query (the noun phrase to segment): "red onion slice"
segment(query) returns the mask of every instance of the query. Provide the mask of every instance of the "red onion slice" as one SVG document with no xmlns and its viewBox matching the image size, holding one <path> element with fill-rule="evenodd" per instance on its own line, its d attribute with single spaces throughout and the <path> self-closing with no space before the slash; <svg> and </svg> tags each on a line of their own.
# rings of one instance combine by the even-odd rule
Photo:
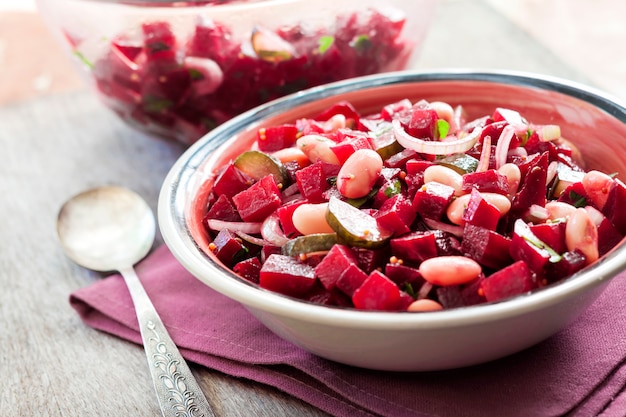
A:
<svg viewBox="0 0 626 417">
<path fill-rule="evenodd" d="M 481 153 L 478 165 L 477 164 L 476 172 L 484 172 L 488 170 L 490 161 L 491 153 L 491 137 L 488 135 L 486 135 L 483 140 Z"/>
<path fill-rule="evenodd" d="M 501 133 L 496 146 L 495 155 L 495 159 L 496 169 L 500 168 L 501 166 L 505 164 L 507 160 L 507 156 L 513 135 L 515 134 L 515 127 L 512 125 L 508 125 L 503 128 Z"/>
<path fill-rule="evenodd" d="M 207 226 L 211 229 L 216 231 L 220 231 L 224 229 L 227 229 L 233 232 L 241 232 L 249 234 L 256 234 L 260 233 L 262 223 L 250 222 L 233 222 L 225 221 L 214 219 L 208 219 L 207 222 Z"/>
<path fill-rule="evenodd" d="M 262 224 L 260 232 L 264 240 L 275 246 L 281 247 L 290 240 L 284 235 L 284 233 L 280 227 L 278 215 L 275 212 L 265 219 Z"/>
<path fill-rule="evenodd" d="M 480 136 L 482 129 L 477 127 L 470 133 L 466 136 L 460 139 L 437 141 L 427 141 L 412 136 L 406 133 L 399 120 L 395 119 L 392 122 L 393 132 L 396 139 L 404 148 L 409 148 L 421 153 L 436 155 L 448 155 L 458 153 L 464 153 L 473 147 L 476 143 Z"/>
</svg>

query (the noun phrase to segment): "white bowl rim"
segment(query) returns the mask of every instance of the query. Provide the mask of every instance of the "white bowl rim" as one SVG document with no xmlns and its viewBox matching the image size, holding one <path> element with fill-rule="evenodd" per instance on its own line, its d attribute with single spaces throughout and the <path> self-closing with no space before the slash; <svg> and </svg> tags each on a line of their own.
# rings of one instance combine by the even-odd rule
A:
<svg viewBox="0 0 626 417">
<path fill-rule="evenodd" d="M 225 139 L 250 124 L 290 108 L 333 95 L 361 88 L 372 88 L 391 84 L 411 82 L 467 80 L 511 84 L 555 91 L 589 102 L 626 124 L 626 106 L 614 97 L 592 87 L 557 77 L 518 71 L 461 69 L 438 69 L 423 71 L 401 71 L 355 78 L 305 90 L 273 101 L 246 112 L 217 127 L 191 146 L 175 163 L 164 180 L 158 203 L 158 220 L 164 241 L 173 254 L 190 273 L 214 289 L 252 309 L 302 321 L 347 328 L 402 330 L 430 329 L 466 326 L 501 320 L 550 307 L 608 281 L 626 268 L 626 239 L 622 240 L 613 250 L 599 261 L 564 280 L 531 293 L 498 302 L 425 313 L 364 311 L 322 306 L 260 289 L 221 267 L 197 246 L 186 227 L 183 215 L 185 186 L 194 172 Z M 229 280 L 219 274 L 231 275 Z M 223 138 L 217 144 L 215 138 Z"/>
</svg>

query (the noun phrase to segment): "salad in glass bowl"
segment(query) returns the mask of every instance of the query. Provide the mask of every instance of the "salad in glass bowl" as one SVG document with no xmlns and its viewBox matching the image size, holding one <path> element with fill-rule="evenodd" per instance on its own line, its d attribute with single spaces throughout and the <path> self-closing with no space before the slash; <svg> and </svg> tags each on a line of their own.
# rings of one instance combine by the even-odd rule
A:
<svg viewBox="0 0 626 417">
<path fill-rule="evenodd" d="M 325 0 L 313 2 L 301 0 L 279 1 L 274 0 L 188 1 L 38 0 L 40 10 L 104 103 L 130 124 L 143 130 L 191 144 L 216 126 L 246 110 L 271 100 L 306 88 L 356 76 L 405 69 L 417 58 L 434 12 L 435 0 L 348 1 L 334 2 Z"/>
</svg>

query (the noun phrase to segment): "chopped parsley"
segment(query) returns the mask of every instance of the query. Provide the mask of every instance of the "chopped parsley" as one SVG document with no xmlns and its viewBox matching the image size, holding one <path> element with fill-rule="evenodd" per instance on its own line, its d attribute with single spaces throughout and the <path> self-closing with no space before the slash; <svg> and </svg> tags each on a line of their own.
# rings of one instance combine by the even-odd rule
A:
<svg viewBox="0 0 626 417">
<path fill-rule="evenodd" d="M 571 204 L 575 207 L 578 208 L 585 207 L 587 204 L 587 198 L 579 194 L 572 190 L 569 193 L 569 197 L 572 202 Z"/>
<path fill-rule="evenodd" d="M 538 248 L 547 252 L 550 256 L 549 260 L 551 263 L 555 263 L 559 262 L 562 258 L 562 256 L 549 246 L 534 236 L 528 236 L 526 235 L 522 238 L 534 246 Z"/>
<path fill-rule="evenodd" d="M 357 36 L 355 40 L 352 41 L 351 46 L 360 53 L 364 53 L 370 49 L 373 45 L 371 40 L 369 36 L 364 34 Z"/>
<path fill-rule="evenodd" d="M 436 128 L 438 133 L 439 139 L 443 139 L 444 138 L 448 135 L 449 129 L 449 124 L 446 120 L 442 119 L 438 119 L 437 122 Z"/>
<path fill-rule="evenodd" d="M 326 36 L 321 36 L 318 41 L 318 53 L 323 54 L 333 45 L 335 37 L 328 35 L 324 35 Z"/>
<path fill-rule="evenodd" d="M 384 193 L 386 197 L 390 198 L 396 195 L 401 193 L 402 189 L 401 187 L 401 183 L 399 180 L 395 180 L 391 185 L 385 188 Z"/>
<path fill-rule="evenodd" d="M 85 57 L 83 53 L 76 49 L 74 51 L 73 49 L 73 54 L 85 65 L 91 69 L 95 68 L 94 67 L 94 64 Z"/>
</svg>

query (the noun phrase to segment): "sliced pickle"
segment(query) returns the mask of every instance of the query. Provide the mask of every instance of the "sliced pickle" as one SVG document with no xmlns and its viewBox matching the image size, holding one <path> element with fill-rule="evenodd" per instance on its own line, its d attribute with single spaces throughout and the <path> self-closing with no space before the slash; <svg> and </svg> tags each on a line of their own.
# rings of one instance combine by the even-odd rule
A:
<svg viewBox="0 0 626 417">
<path fill-rule="evenodd" d="M 301 254 L 305 254 L 314 252 L 330 250 L 333 245 L 337 243 L 337 233 L 321 233 L 319 234 L 314 234 L 297 237 L 289 240 L 281 249 L 283 255 L 292 256 L 298 256 Z"/>
<path fill-rule="evenodd" d="M 466 154 L 459 153 L 457 154 L 450 155 L 443 158 L 435 160 L 435 163 L 443 165 L 455 170 L 461 175 L 472 172 L 476 171 L 479 161 L 477 158 L 471 156 Z"/>
<path fill-rule="evenodd" d="M 551 186 L 548 190 L 548 198 L 552 198 L 556 199 L 560 197 L 564 190 L 569 186 L 577 182 L 581 182 L 585 174 L 585 172 L 575 170 L 565 164 L 559 162 L 557 165 L 557 171 Z"/>
<path fill-rule="evenodd" d="M 250 150 L 244 152 L 237 157 L 233 163 L 235 167 L 257 181 L 270 174 L 274 176 L 276 183 L 284 186 L 288 185 L 289 177 L 286 169 L 280 160 L 263 152 L 256 150 Z"/>
<path fill-rule="evenodd" d="M 359 247 L 372 249 L 380 247 L 386 244 L 392 236 L 391 232 L 379 226 L 375 218 L 353 206 L 343 201 L 336 197 L 331 197 L 326 214 L 326 219 L 330 226 L 337 234 L 340 240 L 346 244 Z"/>
</svg>

